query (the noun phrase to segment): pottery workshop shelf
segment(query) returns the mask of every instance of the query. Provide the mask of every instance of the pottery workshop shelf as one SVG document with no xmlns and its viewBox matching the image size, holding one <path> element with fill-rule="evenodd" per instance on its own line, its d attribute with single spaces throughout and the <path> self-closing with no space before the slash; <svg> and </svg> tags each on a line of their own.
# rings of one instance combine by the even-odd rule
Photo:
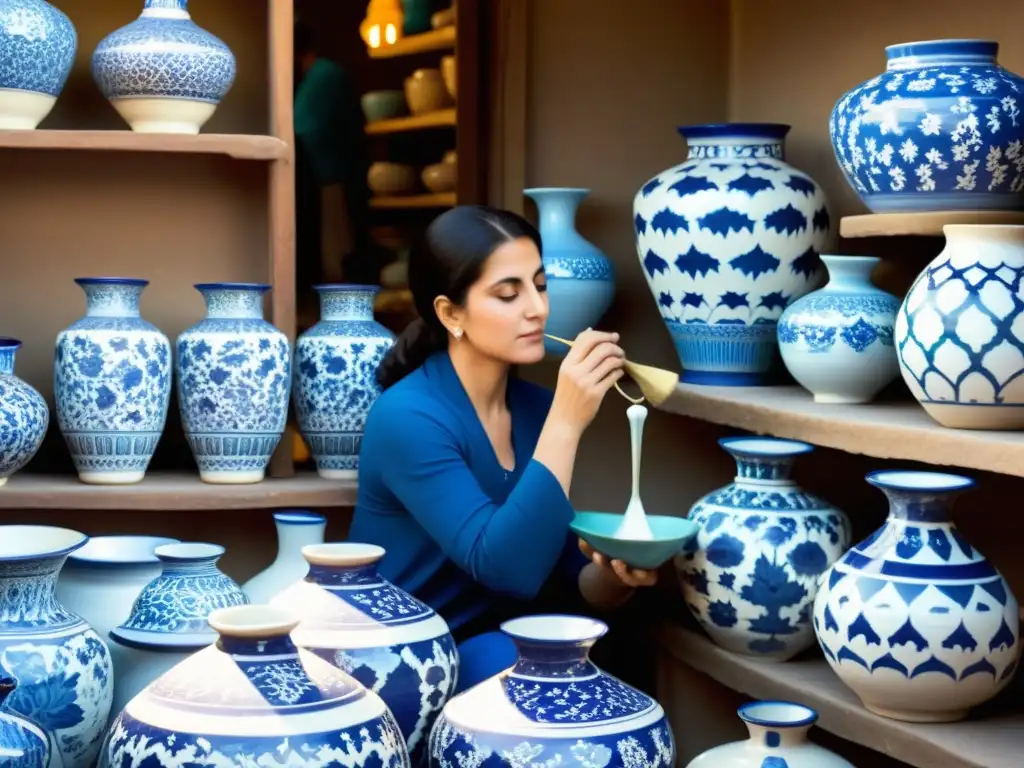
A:
<svg viewBox="0 0 1024 768">
<path fill-rule="evenodd" d="M 370 199 L 370 207 L 380 209 L 413 208 L 431 208 L 448 207 L 456 205 L 456 193 L 438 193 L 436 194 L 428 194 L 386 197 L 374 197 Z"/>
<path fill-rule="evenodd" d="M 368 135 L 390 134 L 439 127 L 455 126 L 457 122 L 456 110 L 452 108 L 423 114 L 382 120 L 368 124 L 365 130 Z"/>
<path fill-rule="evenodd" d="M 976 210 L 978 211 L 944 211 L 920 213 L 895 213 L 846 216 L 840 220 L 840 236 L 847 238 L 890 236 L 943 236 L 942 227 L 948 224 L 970 224 L 974 225 L 987 224 L 1024 224 L 1024 212 Z"/>
<path fill-rule="evenodd" d="M 456 43 L 456 27 L 449 26 L 443 28 L 402 38 L 392 45 L 385 45 L 378 48 L 368 49 L 370 58 L 383 59 L 454 48 Z"/>
<path fill-rule="evenodd" d="M 668 658 L 700 671 L 727 687 L 755 698 L 799 701 L 816 710 L 820 716 L 817 725 L 830 733 L 903 761 L 917 768 L 1019 768 L 1024 750 L 1024 709 L 1019 705 L 1011 712 L 998 710 L 998 700 L 976 718 L 956 723 L 918 724 L 887 719 L 870 713 L 831 670 L 823 658 L 815 658 L 774 664 L 761 662 L 723 650 L 702 635 L 679 626 L 665 625 L 658 631 L 657 638 L 663 653 L 662 660 Z M 1002 702 L 1021 701 L 1020 690 L 1009 689 L 999 698 Z"/>
<path fill-rule="evenodd" d="M 268 161 L 286 158 L 288 154 L 288 145 L 280 139 L 270 136 L 255 135 L 203 134 L 196 135 L 139 133 L 123 130 L 93 130 L 87 131 L 65 130 L 0 131 L 0 148 L 28 149 L 119 151 L 224 154 L 237 159 Z"/>
</svg>

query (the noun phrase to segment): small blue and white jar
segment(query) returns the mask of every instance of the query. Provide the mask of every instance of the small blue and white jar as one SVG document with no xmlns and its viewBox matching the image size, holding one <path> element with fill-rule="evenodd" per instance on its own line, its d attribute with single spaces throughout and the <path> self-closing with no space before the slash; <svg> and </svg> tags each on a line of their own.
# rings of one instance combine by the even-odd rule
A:
<svg viewBox="0 0 1024 768">
<path fill-rule="evenodd" d="M 54 394 L 58 423 L 81 481 L 94 484 L 130 484 L 142 481 L 164 429 L 170 400 L 172 370 L 170 342 L 161 331 L 140 316 L 140 298 L 148 280 L 129 278 L 99 277 L 75 279 L 86 295 L 86 315 L 58 334 L 55 353 Z"/>
<path fill-rule="evenodd" d="M 295 349 L 293 395 L 299 428 L 315 461 L 319 475 L 327 479 L 355 480 L 358 475 L 360 449 L 367 413 L 381 392 L 375 373 L 384 356 L 394 343 L 396 335 L 374 320 L 374 301 L 380 287 L 365 285 L 335 285 L 314 285 L 320 297 L 321 320 L 297 338 Z"/>
<path fill-rule="evenodd" d="M 784 311 L 778 326 L 778 339 L 781 356 L 787 369 L 797 382 L 813 395 L 815 403 L 854 404 L 869 402 L 886 386 L 899 376 L 899 366 L 893 339 L 895 321 L 901 300 L 871 284 L 871 274 L 881 259 L 865 256 L 821 256 L 828 270 L 829 280 L 824 287 L 797 300 Z"/>
<path fill-rule="evenodd" d="M 21 341 L 0 336 L 0 488 L 4 485 L 9 477 L 24 467 L 34 456 L 42 444 L 49 422 L 49 411 L 46 402 L 40 393 L 14 374 L 16 352 L 21 347 Z"/>
<path fill-rule="evenodd" d="M 737 475 L 732 483 L 701 498 L 693 506 L 687 516 L 701 526 L 694 543 L 674 558 L 686 604 L 714 642 L 731 652 L 770 662 L 785 661 L 815 644 L 811 616 L 820 577 L 849 547 L 851 526 L 845 513 L 799 487 L 789 476 L 796 457 L 812 452 L 813 446 L 797 441 L 757 437 L 737 437 L 721 439 L 718 443 L 736 459 Z"/>
<path fill-rule="evenodd" d="M 46 734 L 39 726 L 6 707 L 6 701 L 17 686 L 17 681 L 12 677 L 0 677 L 0 765 L 4 768 L 49 768 L 49 746 Z"/>
<path fill-rule="evenodd" d="M 67 15 L 45 0 L 0 0 L 0 125 L 0 130 L 33 130 L 50 113 L 69 76 L 77 49 L 77 31 Z"/>
<path fill-rule="evenodd" d="M 195 286 L 206 302 L 207 314 L 204 320 L 178 336 L 176 366 L 179 404 L 184 430 L 203 481 L 215 484 L 248 484 L 261 482 L 286 426 L 292 374 L 291 346 L 287 336 L 263 318 L 263 295 L 270 289 L 270 285 L 242 283 L 206 283 Z"/>
<path fill-rule="evenodd" d="M 233 85 L 236 74 L 236 58 L 225 43 L 193 22 L 187 8 L 187 0 L 145 0 L 143 12 L 138 19 L 110 34 L 99 43 L 92 56 L 92 72 L 99 89 L 135 132 L 197 134 L 214 113 L 218 105 Z"/>
</svg>

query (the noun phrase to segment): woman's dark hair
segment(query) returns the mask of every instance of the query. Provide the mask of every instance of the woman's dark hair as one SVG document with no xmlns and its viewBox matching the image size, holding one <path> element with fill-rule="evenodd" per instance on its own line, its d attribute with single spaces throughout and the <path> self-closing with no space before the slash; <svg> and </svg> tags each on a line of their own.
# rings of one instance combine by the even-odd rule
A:
<svg viewBox="0 0 1024 768">
<path fill-rule="evenodd" d="M 457 206 L 438 216 L 427 228 L 422 245 L 411 251 L 408 268 L 408 279 L 418 317 L 404 329 L 377 369 L 377 381 L 383 389 L 387 389 L 423 364 L 433 354 L 448 348 L 448 333 L 435 312 L 434 299 L 443 295 L 456 305 L 463 305 L 469 288 L 479 279 L 486 261 L 497 248 L 510 241 L 524 237 L 530 239 L 541 251 L 541 240 L 537 229 L 525 219 L 512 212 L 485 206 Z"/>
</svg>

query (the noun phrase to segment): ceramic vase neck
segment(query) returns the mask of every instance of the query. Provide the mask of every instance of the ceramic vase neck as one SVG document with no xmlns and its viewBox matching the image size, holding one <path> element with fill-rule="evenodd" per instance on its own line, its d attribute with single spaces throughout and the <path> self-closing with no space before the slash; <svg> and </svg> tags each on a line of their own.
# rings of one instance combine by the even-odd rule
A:
<svg viewBox="0 0 1024 768">
<path fill-rule="evenodd" d="M 720 446 L 735 459 L 737 470 L 734 480 L 737 484 L 758 484 L 791 485 L 790 472 L 797 457 L 813 450 L 811 445 L 797 441 L 771 438 L 748 437 L 750 438 L 725 438 L 719 441 Z"/>
<path fill-rule="evenodd" d="M 16 354 L 21 345 L 20 341 L 13 339 L 0 338 L 0 376 L 6 375 L 11 376 L 14 374 Z"/>
<path fill-rule="evenodd" d="M 76 281 L 82 288 L 86 296 L 86 316 L 91 317 L 122 318 L 140 318 L 140 302 L 142 292 L 149 281 L 130 279 L 81 278 Z"/>
<path fill-rule="evenodd" d="M 41 627 L 53 628 L 71 625 L 80 621 L 75 615 L 64 609 L 56 599 L 56 583 L 67 554 L 55 556 L 16 560 L 0 561 L 0 624 L 15 635 L 21 630 L 35 630 Z"/>
<path fill-rule="evenodd" d="M 366 585 L 377 584 L 381 582 L 377 568 L 377 562 L 370 564 L 348 566 L 331 564 L 315 563 L 310 563 L 306 580 L 327 588 L 334 586 Z"/>
<path fill-rule="evenodd" d="M 761 748 L 783 748 L 800 746 L 807 742 L 810 725 L 794 727 L 790 726 L 762 725 L 748 722 L 746 724 L 750 737 L 751 744 Z"/>
<path fill-rule="evenodd" d="M 220 574 L 216 564 L 224 553 L 224 549 L 218 545 L 185 543 L 167 545 L 159 547 L 155 550 L 155 555 L 162 564 L 162 576 L 167 577 L 187 576 L 192 577 Z"/>
<path fill-rule="evenodd" d="M 512 670 L 512 674 L 545 679 L 564 679 L 570 677 L 578 677 L 596 674 L 597 668 L 588 660 L 593 641 L 578 643 L 537 643 L 519 638 L 514 638 L 518 654 L 517 660 Z"/>
<path fill-rule="evenodd" d="M 887 63 L 886 70 L 891 71 L 924 67 L 953 66 L 992 66 L 997 64 L 998 42 L 984 40 L 934 40 L 893 45 L 886 48 Z"/>
<path fill-rule="evenodd" d="M 265 633 L 255 634 L 251 636 L 238 636 L 222 633 L 218 639 L 218 647 L 224 652 L 236 657 L 245 657 L 249 661 L 262 658 L 280 661 L 280 657 L 298 656 L 297 648 L 291 639 L 289 635 L 273 635 Z"/>
<path fill-rule="evenodd" d="M 190 15 L 187 8 L 188 0 L 145 0 L 142 17 L 147 18 L 156 18 L 176 20 L 182 20 L 189 19 Z"/>
<path fill-rule="evenodd" d="M 771 158 L 784 161 L 784 141 L 790 127 L 782 124 L 727 123 L 679 127 L 679 133 L 686 139 L 688 146 L 687 159 Z"/>
<path fill-rule="evenodd" d="M 319 295 L 322 321 L 368 321 L 373 320 L 375 298 L 380 289 L 378 286 L 314 286 Z"/>
<path fill-rule="evenodd" d="M 858 256 L 822 256 L 821 258 L 827 267 L 829 278 L 824 288 L 830 291 L 861 291 L 874 288 L 870 278 L 874 270 L 880 261 L 878 257 Z"/>
<path fill-rule="evenodd" d="M 794 747 L 800 746 L 808 741 L 808 731 L 816 721 L 818 716 L 814 710 L 802 705 L 784 701 L 755 701 L 740 707 L 736 713 L 748 728 L 751 746 L 756 747 L 756 753 L 777 748 Z M 767 759 L 764 764 L 768 765 Z"/>
<path fill-rule="evenodd" d="M 537 188 L 524 191 L 526 195 L 534 201 L 538 209 L 539 226 L 542 242 L 553 237 L 556 233 L 560 236 L 575 229 L 575 218 L 578 207 L 590 193 L 590 189 L 574 188 Z"/>
<path fill-rule="evenodd" d="M 270 286 L 259 284 L 200 284 L 195 287 L 200 291 L 206 304 L 208 319 L 263 319 L 263 296 Z"/>
<path fill-rule="evenodd" d="M 275 513 L 274 517 L 278 542 L 278 557 L 292 557 L 301 558 L 301 548 L 307 545 L 323 543 L 326 524 L 325 518 L 321 515 L 314 513 L 302 511 L 286 511 Z"/>
<path fill-rule="evenodd" d="M 889 520 L 919 523 L 948 524 L 952 522 L 951 508 L 958 494 L 953 492 L 946 493 L 926 491 L 911 491 L 883 489 L 889 503 Z"/>
</svg>

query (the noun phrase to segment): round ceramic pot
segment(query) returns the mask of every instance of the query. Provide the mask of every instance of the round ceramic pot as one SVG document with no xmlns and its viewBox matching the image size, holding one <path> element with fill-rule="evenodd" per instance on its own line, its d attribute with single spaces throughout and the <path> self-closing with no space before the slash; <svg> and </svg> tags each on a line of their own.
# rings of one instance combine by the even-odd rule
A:
<svg viewBox="0 0 1024 768">
<path fill-rule="evenodd" d="M 354 676 L 361 683 L 380 696 L 393 712 L 404 736 L 414 765 L 422 764 L 428 734 L 437 714 L 453 692 L 457 683 L 458 659 L 455 643 L 444 620 L 426 605 L 382 578 L 376 568 L 385 551 L 381 547 L 349 542 L 307 546 L 302 550 L 310 568 L 305 580 L 286 589 L 271 600 L 271 605 L 298 611 L 302 621 L 292 635 L 296 644 L 313 652 Z"/>
<path fill-rule="evenodd" d="M 534 188 L 523 191 L 537 206 L 542 247 L 542 258 L 547 282 L 550 310 L 545 329 L 547 333 L 570 340 L 589 327 L 595 327 L 611 305 L 615 290 L 615 272 L 612 263 L 603 252 L 580 235 L 575 226 L 576 210 L 592 190 L 571 188 Z M 544 338 L 544 345 L 548 352 L 564 355 L 567 349 L 563 344 Z"/>
<path fill-rule="evenodd" d="M 508 766 L 541 765 L 643 766 L 647 768 L 672 768 L 675 760 L 675 743 L 662 707 L 653 699 L 600 670 L 589 659 L 589 649 L 607 631 L 603 622 L 576 616 L 529 616 L 506 622 L 501 629 L 515 641 L 519 656 L 514 666 L 454 697 L 437 720 L 430 735 L 430 765 L 434 768 L 461 768 L 466 765 Z"/>
<path fill-rule="evenodd" d="M 373 312 L 378 286 L 346 285 L 315 285 L 320 298 L 321 317 L 319 322 L 298 337 L 295 348 L 293 393 L 299 428 L 313 455 L 320 476 L 331 479 L 355 480 L 358 474 L 360 449 L 367 413 L 382 391 L 376 380 L 376 370 L 396 339 L 393 333 L 374 320 Z"/>
<path fill-rule="evenodd" d="M 854 691 L 868 710 L 885 717 L 912 722 L 946 722 L 964 719 L 970 709 L 992 698 L 1010 682 L 1017 668 L 1020 653 L 1018 604 L 1003 576 L 954 528 L 949 509 L 956 496 L 974 484 L 969 478 L 944 473 L 909 471 L 880 471 L 867 475 L 867 481 L 885 492 L 891 509 L 883 527 L 855 546 L 824 575 L 814 608 L 814 625 L 819 643 L 835 673 Z"/>
<path fill-rule="evenodd" d="M 172 370 L 170 342 L 164 334 L 139 315 L 140 297 L 149 281 L 138 278 L 76 278 L 86 295 L 86 315 L 58 334 L 55 353 L 54 394 L 58 423 L 81 481 L 93 484 L 133 484 L 142 480 L 164 430 L 170 399 Z"/>
<path fill-rule="evenodd" d="M 934 420 L 947 427 L 969 429 L 1024 429 L 1024 339 L 1016 331 L 1024 321 L 1024 302 L 1016 289 L 1024 275 L 1024 226 L 948 225 L 943 228 L 946 239 L 945 249 L 916 277 L 898 312 L 893 332 L 901 373 L 911 392 Z"/>
<path fill-rule="evenodd" d="M 306 576 L 309 566 L 302 554 L 302 548 L 308 545 L 323 544 L 327 519 L 321 514 L 303 510 L 281 510 L 273 513 L 278 543 L 278 553 L 273 563 L 241 586 L 251 604 L 267 603 L 277 594 Z"/>
<path fill-rule="evenodd" d="M 6 768 L 48 768 L 49 760 L 49 747 L 46 733 L 35 724 L 6 708 L 6 700 L 17 687 L 17 681 L 10 677 L 0 677 L 0 764 Z"/>
<path fill-rule="evenodd" d="M 435 68 L 428 68 L 415 70 L 404 82 L 404 90 L 406 101 L 412 114 L 416 115 L 432 113 L 450 106 L 452 101 L 446 87 L 441 71 Z"/>
<path fill-rule="evenodd" d="M 782 359 L 791 375 L 821 403 L 850 404 L 870 402 L 886 386 L 899 376 L 899 366 L 893 340 L 894 323 L 901 300 L 871 284 L 871 274 L 881 259 L 865 256 L 822 256 L 829 273 L 829 281 L 823 288 L 802 297 L 787 307 L 779 321 L 778 340 Z"/>
<path fill-rule="evenodd" d="M 886 70 L 843 95 L 832 111 L 829 126 L 833 149 L 847 180 L 870 210 L 877 213 L 955 210 L 1011 210 L 1024 208 L 1024 154 L 1019 150 L 1024 139 L 1024 120 L 1020 119 L 1020 95 L 1024 88 L 1024 79 L 1002 68 L 997 61 L 998 43 L 985 40 L 934 40 L 893 45 L 886 48 Z"/>
<path fill-rule="evenodd" d="M 736 460 L 737 472 L 734 482 L 703 497 L 694 504 L 687 516 L 701 527 L 696 538 L 675 560 L 686 604 L 714 641 L 727 650 L 768 662 L 785 661 L 815 644 L 811 616 L 820 577 L 850 545 L 850 522 L 843 512 L 802 489 L 789 476 L 796 457 L 813 451 L 813 446 L 796 441 L 755 437 L 724 438 L 718 442 Z"/>
<path fill-rule="evenodd" d="M 74 25 L 64 13 L 45 0 L 0 0 L 0 66 L 0 130 L 34 130 L 52 109 L 68 78 L 77 51 L 77 34 Z"/>
<path fill-rule="evenodd" d="M 110 712 L 113 691 L 111 658 L 106 645 L 91 627 L 57 601 L 54 591 L 60 570 L 69 554 L 86 543 L 86 535 L 64 528 L 28 525 L 0 525 L 0 678 L 15 678 L 17 687 L 4 703 L 10 712 L 25 717 L 43 729 L 49 747 L 51 768 L 93 768 Z"/>
<path fill-rule="evenodd" d="M 33 457 L 39 449 L 45 436 L 49 422 L 49 410 L 46 402 L 39 392 L 16 376 L 14 372 L 16 351 L 21 347 L 21 341 L 0 336 L 0 488 L 7 482 L 7 478 L 24 467 Z"/>
<path fill-rule="evenodd" d="M 92 72 L 99 89 L 135 132 L 196 134 L 212 115 L 233 84 L 236 73 L 235 56 L 222 41 L 194 23 L 187 9 L 187 0 L 145 0 L 143 10 L 138 19 L 110 34 L 99 43 L 92 56 Z"/>
<path fill-rule="evenodd" d="M 831 227 L 825 196 L 813 179 L 784 162 L 784 138 L 790 129 L 788 125 L 739 123 L 683 127 L 678 130 L 688 142 L 688 160 L 650 179 L 635 196 L 633 208 L 638 255 L 653 296 L 676 345 L 683 369 L 682 381 L 696 384 L 741 385 L 763 384 L 776 355 L 776 323 L 788 303 L 818 286 L 821 272 L 819 254 L 830 241 Z"/>
<path fill-rule="evenodd" d="M 220 640 L 173 667 L 132 700 L 113 723 L 103 747 L 99 768 L 178 768 L 182 766 L 290 766 L 296 768 L 336 765 L 352 768 L 409 768 L 409 759 L 396 722 L 381 699 L 340 670 L 313 654 L 297 649 L 288 635 L 298 621 L 288 612 L 261 606 L 243 606 L 216 611 L 208 618 Z"/>
<path fill-rule="evenodd" d="M 285 334 L 263 319 L 263 294 L 269 289 L 269 285 L 237 283 L 196 284 L 206 303 L 207 314 L 204 320 L 178 336 L 176 366 L 179 404 L 184 430 L 203 481 L 216 484 L 243 484 L 260 482 L 285 429 L 291 385 L 291 346 Z"/>
</svg>

